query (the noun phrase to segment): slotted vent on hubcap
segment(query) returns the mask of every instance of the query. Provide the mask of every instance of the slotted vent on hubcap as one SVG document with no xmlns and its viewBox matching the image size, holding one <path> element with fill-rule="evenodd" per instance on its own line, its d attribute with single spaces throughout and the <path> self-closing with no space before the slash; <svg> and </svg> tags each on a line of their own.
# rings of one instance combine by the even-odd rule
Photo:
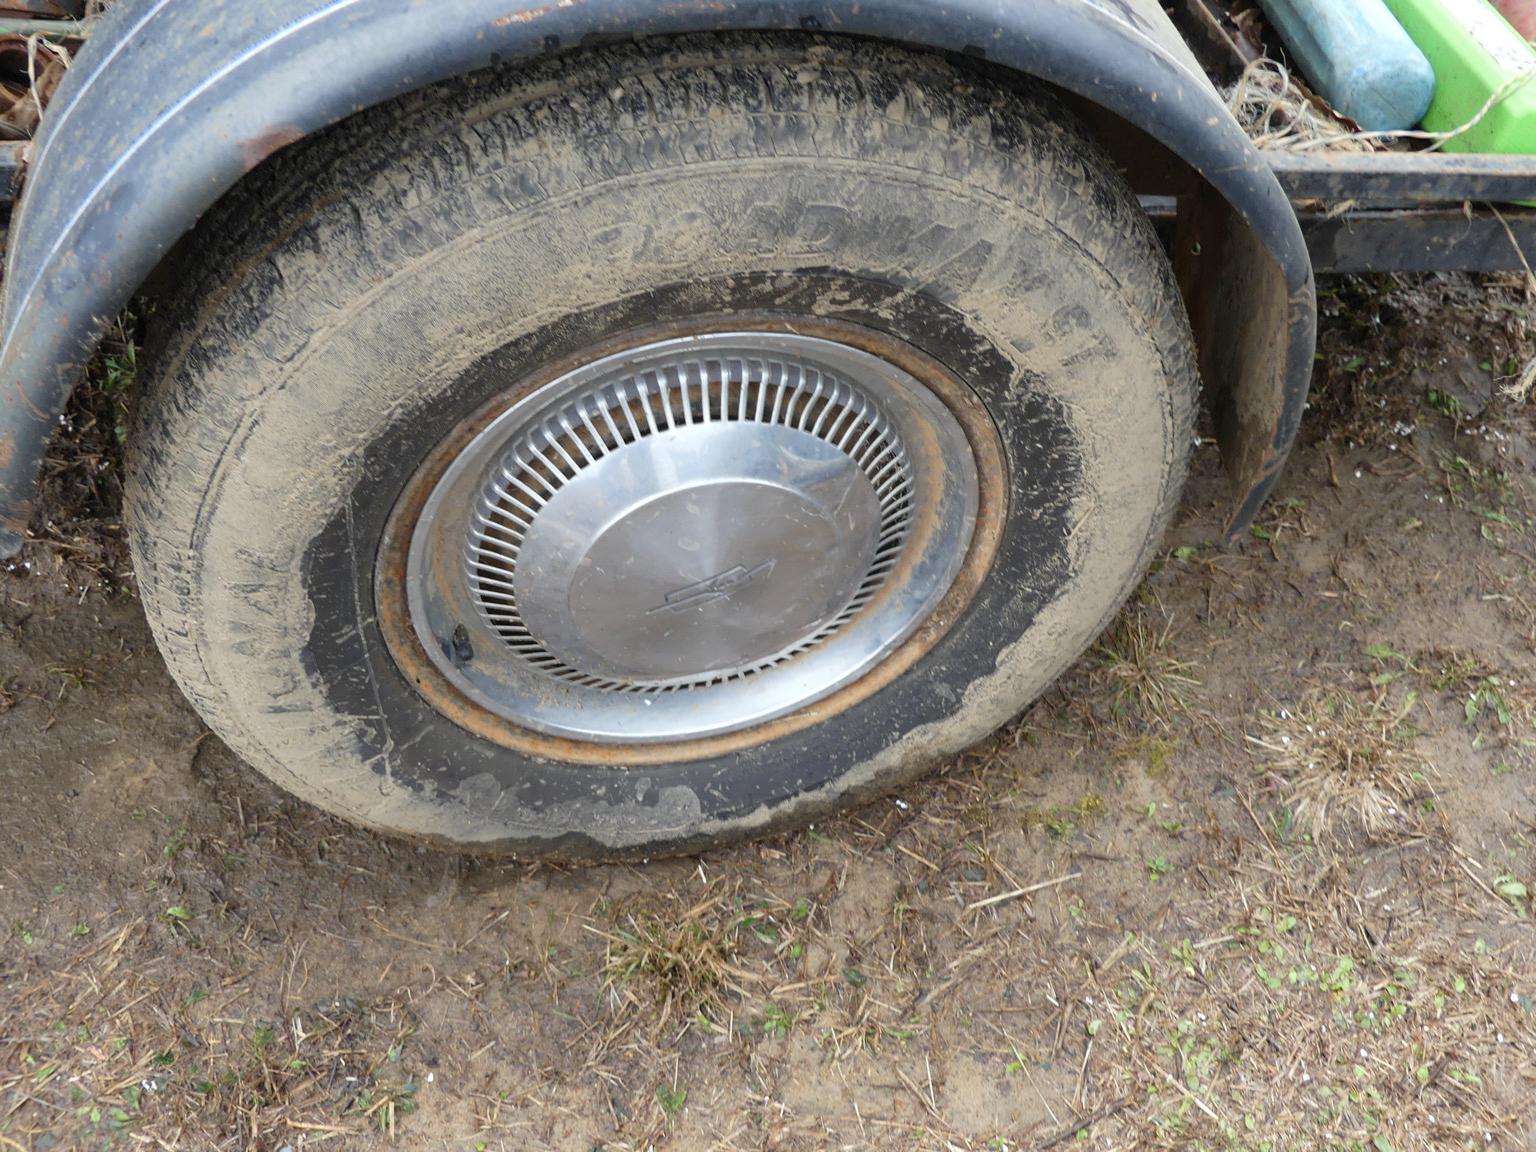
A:
<svg viewBox="0 0 1536 1152">
<path fill-rule="evenodd" d="M 537 417 L 514 436 L 486 477 L 471 515 L 464 554 L 465 577 L 482 620 L 513 654 L 543 674 L 582 688 L 629 693 L 673 692 L 742 679 L 790 660 L 837 633 L 874 599 L 895 567 L 911 527 L 914 476 L 908 453 L 887 414 L 860 389 L 823 368 L 785 358 L 722 355 L 680 359 L 597 384 Z M 631 514 L 641 526 L 632 534 L 643 542 L 645 528 L 675 536 L 683 547 L 697 517 L 687 518 L 678 509 L 711 502 L 731 522 L 766 509 L 790 518 L 808 515 L 817 483 L 841 496 L 830 510 L 845 535 L 867 534 L 867 544 L 851 547 L 814 618 L 779 620 L 741 641 L 740 660 L 696 658 L 702 667 L 642 670 L 616 667 L 553 635 L 568 630 L 566 621 L 542 628 L 523 603 L 544 570 L 529 573 L 529 540 L 559 538 L 578 509 L 596 524 L 592 501 L 612 501 L 615 519 Z M 618 630 L 643 616 L 667 618 L 651 628 L 662 646 L 672 636 L 671 619 L 699 612 L 773 576 L 773 556 L 727 554 L 700 580 L 686 581 L 614 624 Z M 754 453 L 771 463 L 748 478 L 730 466 Z M 612 556 L 593 547 L 585 567 Z M 861 498 L 868 504 L 867 525 L 858 524 Z M 678 475 L 665 475 L 676 457 L 692 463 L 678 464 Z M 570 567 L 558 579 L 583 571 Z M 573 602 L 559 611 L 577 613 Z"/>
</svg>

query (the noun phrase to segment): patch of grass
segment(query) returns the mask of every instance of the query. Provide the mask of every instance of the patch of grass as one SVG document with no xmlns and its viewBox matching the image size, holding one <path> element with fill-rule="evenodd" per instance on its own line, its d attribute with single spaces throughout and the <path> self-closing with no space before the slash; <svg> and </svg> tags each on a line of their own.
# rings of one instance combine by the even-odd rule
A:
<svg viewBox="0 0 1536 1152">
<path fill-rule="evenodd" d="M 1508 738 L 1525 724 L 1532 710 L 1530 690 L 1517 689 L 1515 680 L 1479 656 L 1440 650 L 1421 656 L 1421 663 L 1435 671 L 1421 673 L 1430 689 L 1449 694 L 1457 700 L 1465 725 L 1472 727 L 1481 725 L 1486 732 L 1490 722 Z M 1481 731 L 1474 742 L 1474 747 L 1479 747 L 1483 736 Z"/>
<path fill-rule="evenodd" d="M 1044 810 L 1031 810 L 1024 816 L 1024 828 L 1029 829 L 1042 829 L 1052 841 L 1069 839 L 1082 826 L 1103 813 L 1105 806 L 1103 798 L 1096 793 L 1087 793 L 1071 806 Z"/>
<path fill-rule="evenodd" d="M 1070 1026 L 1054 1034 L 1085 1033 L 1081 1059 L 1096 1072 L 1095 1104 L 1120 1111 L 1093 1132 L 1095 1145 L 1260 1152 L 1289 1148 L 1387 1149 L 1520 1146 L 1501 1142 L 1514 1133 L 1489 1090 L 1491 1061 L 1510 1073 L 1536 1016 L 1507 990 L 1523 961 L 1480 942 L 1475 948 L 1422 912 L 1396 921 L 1411 934 L 1388 945 L 1371 928 L 1385 912 L 1319 883 L 1314 862 L 1290 852 L 1248 847 L 1228 886 L 1190 903 L 1207 915 L 1227 909 L 1227 931 L 1200 937 L 1105 932 L 1090 961 L 1080 952 L 1056 970 L 1095 967 L 1092 985 L 1072 1008 Z M 1436 851 L 1429 848 L 1409 862 L 1412 875 L 1434 870 Z M 1256 1060 L 1287 1071 L 1268 1078 L 1253 1075 Z"/>
<path fill-rule="evenodd" d="M 1431 767 L 1413 755 L 1408 745 L 1412 734 L 1406 725 L 1406 707 L 1395 712 L 1379 701 L 1344 692 L 1320 692 L 1294 710 L 1280 709 L 1262 715 L 1263 736 L 1248 736 L 1249 742 L 1264 752 L 1264 769 L 1277 783 L 1297 827 L 1315 837 L 1353 824 L 1372 837 L 1414 826 L 1433 800 L 1427 777 Z"/>
<path fill-rule="evenodd" d="M 413 1081 L 400 1084 L 380 1084 L 364 1088 L 353 1100 L 346 1110 L 346 1114 L 360 1116 L 372 1122 L 380 1132 L 394 1138 L 397 1134 L 397 1126 L 400 1118 L 416 1110 L 415 1096 L 418 1087 Z"/>
<path fill-rule="evenodd" d="M 1169 730 L 1174 716 L 1188 712 L 1189 692 L 1200 684 L 1195 665 L 1172 654 L 1172 617 L 1165 619 L 1161 631 L 1149 621 L 1147 611 L 1139 606 L 1127 610 L 1093 650 L 1096 666 L 1093 674 L 1109 688 L 1116 712 L 1133 716 L 1158 730 Z"/>
<path fill-rule="evenodd" d="M 775 1038 L 785 1038 L 793 1028 L 794 1018 L 787 1009 L 777 1004 L 770 1004 L 764 1011 L 759 1021 L 759 1026 L 763 1035 Z"/>
<path fill-rule="evenodd" d="M 1365 654 L 1376 662 L 1380 670 L 1371 676 L 1372 687 L 1384 687 L 1393 683 L 1408 673 L 1423 674 L 1410 658 L 1384 644 L 1370 644 L 1365 647 Z"/>
<path fill-rule="evenodd" d="M 57 699 L 62 699 L 68 690 L 79 690 L 94 684 L 94 675 L 90 668 L 83 666 L 48 665 L 43 669 L 46 674 L 57 679 L 60 683 Z"/>
<path fill-rule="evenodd" d="M 185 847 L 189 831 L 184 827 L 178 827 L 168 836 L 162 850 L 163 857 L 168 861 L 175 861 Z"/>
<path fill-rule="evenodd" d="M 1167 775 L 1173 755 L 1178 747 L 1174 741 L 1145 734 L 1121 746 L 1116 754 L 1116 759 L 1121 761 L 1138 760 L 1143 761 L 1148 776 L 1158 780 Z"/>
<path fill-rule="evenodd" d="M 418 1025 L 413 1015 L 392 999 L 365 1002 L 347 999 L 318 1003 L 278 1024 L 258 1024 L 250 1033 L 243 1061 L 227 1063 L 219 1074 L 201 1082 L 204 1107 L 211 1113 L 236 1115 L 253 1134 L 299 1118 L 298 1110 L 312 1111 L 332 1125 L 349 1117 L 394 1136 L 401 1118 L 415 1110 L 416 1083 L 401 1068 L 401 1054 Z"/>
<path fill-rule="evenodd" d="M 659 902 L 642 902 L 626 911 L 610 929 L 598 930 L 606 943 L 603 971 L 604 983 L 616 1000 L 660 1008 L 662 1018 L 722 1013 L 722 996 L 732 988 L 733 963 L 739 944 L 740 921 L 713 898 L 685 907 Z"/>
<path fill-rule="evenodd" d="M 1452 506 L 1467 509 L 1480 517 L 1479 531 L 1485 540 L 1497 541 L 1502 530 L 1521 533 L 1529 526 L 1523 508 L 1524 500 L 1517 483 L 1506 471 L 1476 465 L 1461 455 L 1444 453 L 1437 458 L 1448 498 Z"/>
<path fill-rule="evenodd" d="M 1480 679 L 1488 674 L 1490 668 L 1478 658 L 1473 656 L 1460 656 L 1452 654 L 1441 654 L 1436 673 L 1428 679 L 1430 687 L 1438 691 L 1453 691 L 1470 682 Z"/>
<path fill-rule="evenodd" d="M 24 989 L 26 1036 L 0 1041 L 0 1095 L 11 1101 L 0 1131 L 23 1138 L 64 1122 L 75 1135 L 56 1146 L 106 1148 L 165 1142 L 140 1133 L 162 1131 L 175 1147 L 300 1147 L 302 1134 L 319 1131 L 340 1137 L 376 1129 L 395 1136 L 401 1119 L 414 1108 L 415 1081 L 399 1057 L 418 1025 L 415 1016 L 394 998 L 328 1000 L 294 1009 L 281 1021 L 257 1021 L 226 1008 L 214 1019 L 163 999 L 167 989 L 155 983 L 161 965 L 143 962 L 157 939 L 139 920 L 107 933 L 71 932 L 83 949 L 61 977 L 43 968 Z M 101 989 L 99 996 L 79 997 L 81 984 Z"/>
<path fill-rule="evenodd" d="M 1466 415 L 1465 409 L 1461 401 L 1454 394 L 1435 388 L 1428 388 L 1425 394 L 1425 400 L 1428 406 L 1446 418 L 1459 423 Z"/>
<path fill-rule="evenodd" d="M 608 923 L 587 926 L 606 943 L 600 975 L 616 1015 L 626 1024 L 644 1021 L 656 1034 L 679 1021 L 696 1020 L 712 1031 L 722 1030 L 734 1007 L 763 976 L 764 961 L 781 972 L 799 963 L 814 909 L 810 901 L 745 900 L 733 884 L 709 890 L 702 898 L 689 899 L 674 891 L 646 894 L 610 909 Z"/>
<path fill-rule="evenodd" d="M 1523 915 L 1527 913 L 1531 900 L 1529 888 L 1523 881 L 1511 874 L 1504 874 L 1497 877 L 1492 886 L 1497 895 L 1508 902 Z"/>
<path fill-rule="evenodd" d="M 1473 688 L 1463 706 L 1463 714 L 1468 725 L 1475 724 L 1485 712 L 1495 716 L 1502 727 L 1509 728 L 1513 722 L 1513 713 L 1505 697 L 1505 681 L 1495 676 L 1489 676 Z"/>
<path fill-rule="evenodd" d="M 660 1085 L 655 1092 L 655 1099 L 666 1117 L 672 1118 L 681 1113 L 686 1104 L 687 1096 L 687 1088 L 668 1088 Z"/>
</svg>

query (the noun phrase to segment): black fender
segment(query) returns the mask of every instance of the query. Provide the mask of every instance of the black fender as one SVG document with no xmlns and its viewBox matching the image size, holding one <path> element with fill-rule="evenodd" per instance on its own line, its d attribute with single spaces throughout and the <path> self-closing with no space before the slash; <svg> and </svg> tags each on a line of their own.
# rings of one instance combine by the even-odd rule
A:
<svg viewBox="0 0 1536 1152">
<path fill-rule="evenodd" d="M 1241 528 L 1261 505 L 1292 443 L 1310 379 L 1316 318 L 1312 270 L 1299 225 L 1284 192 L 1154 0 L 477 0 L 118 0 L 95 30 L 55 95 L 32 147 L 7 259 L 0 371 L 0 557 L 20 549 L 45 443 L 104 328 L 205 210 L 271 152 L 368 106 L 453 75 L 609 38 L 732 29 L 800 30 L 871 37 L 976 57 L 1044 80 L 1102 107 L 1157 140 L 1203 178 L 1211 193 L 1200 236 L 1219 239 L 1225 291 L 1208 295 L 1212 317 L 1195 308 L 1197 327 L 1220 346 L 1202 351 L 1215 390 L 1225 458 L 1238 491 L 1232 524 Z"/>
</svg>

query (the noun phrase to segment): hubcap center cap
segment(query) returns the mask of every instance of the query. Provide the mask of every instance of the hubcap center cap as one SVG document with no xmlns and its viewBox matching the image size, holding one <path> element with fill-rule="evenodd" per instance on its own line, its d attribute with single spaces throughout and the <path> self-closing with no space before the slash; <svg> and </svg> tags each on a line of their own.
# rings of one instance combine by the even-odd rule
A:
<svg viewBox="0 0 1536 1152">
<path fill-rule="evenodd" d="M 721 422 L 676 429 L 626 445 L 575 476 L 542 509 L 523 540 L 513 583 L 526 627 L 550 652 L 574 668 L 620 680 L 659 681 L 727 674 L 754 667 L 816 634 L 853 599 L 868 572 L 879 540 L 882 507 L 871 481 L 844 451 L 812 434 L 784 426 Z"/>
</svg>

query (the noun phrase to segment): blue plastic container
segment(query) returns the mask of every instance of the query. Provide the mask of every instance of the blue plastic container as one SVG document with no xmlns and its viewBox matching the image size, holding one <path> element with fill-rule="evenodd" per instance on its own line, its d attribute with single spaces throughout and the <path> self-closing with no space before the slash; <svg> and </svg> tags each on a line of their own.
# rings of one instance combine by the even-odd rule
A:
<svg viewBox="0 0 1536 1152">
<path fill-rule="evenodd" d="M 1261 6 L 1298 62 L 1308 80 L 1333 107 L 1369 131 L 1399 131 L 1415 127 L 1428 109 L 1435 93 L 1435 74 L 1431 64 L 1381 0 L 1259 0 Z"/>
</svg>

